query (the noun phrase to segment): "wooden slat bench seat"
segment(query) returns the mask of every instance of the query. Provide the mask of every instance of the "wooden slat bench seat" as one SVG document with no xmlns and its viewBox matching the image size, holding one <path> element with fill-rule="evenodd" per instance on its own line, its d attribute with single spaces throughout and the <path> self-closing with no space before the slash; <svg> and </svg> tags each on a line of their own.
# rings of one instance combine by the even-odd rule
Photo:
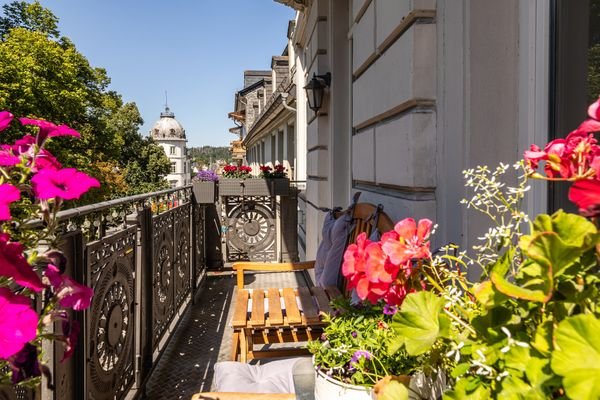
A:
<svg viewBox="0 0 600 400">
<path fill-rule="evenodd" d="M 253 347 L 257 344 L 287 343 L 302 342 L 315 339 L 321 333 L 321 329 L 324 325 L 321 319 L 321 312 L 330 313 L 329 301 L 342 295 L 337 288 L 301 287 L 300 288 L 238 289 L 235 300 L 235 306 L 232 321 L 233 327 L 239 335 L 240 349 L 239 348 L 240 361 L 245 362 L 254 358 L 277 357 L 290 355 L 305 354 L 305 350 L 296 348 L 255 351 Z M 237 359 L 237 354 L 232 355 Z"/>
</svg>

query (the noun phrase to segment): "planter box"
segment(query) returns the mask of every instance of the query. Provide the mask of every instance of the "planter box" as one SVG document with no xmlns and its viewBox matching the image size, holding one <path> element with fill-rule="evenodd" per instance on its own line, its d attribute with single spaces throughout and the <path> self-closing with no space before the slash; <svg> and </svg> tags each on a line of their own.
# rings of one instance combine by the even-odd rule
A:
<svg viewBox="0 0 600 400">
<path fill-rule="evenodd" d="M 252 179 L 234 179 L 225 178 L 220 181 L 219 188 L 219 196 L 289 196 L 289 179 L 285 178 L 269 179 L 256 178 Z"/>
<path fill-rule="evenodd" d="M 197 204 L 213 204 L 217 201 L 218 195 L 218 183 L 210 181 L 193 181 L 193 192 L 194 198 Z"/>
</svg>

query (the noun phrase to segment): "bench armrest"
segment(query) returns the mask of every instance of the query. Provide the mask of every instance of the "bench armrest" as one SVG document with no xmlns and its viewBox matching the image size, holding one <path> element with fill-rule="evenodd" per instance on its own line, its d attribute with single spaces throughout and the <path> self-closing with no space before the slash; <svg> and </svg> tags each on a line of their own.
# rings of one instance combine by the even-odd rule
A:
<svg viewBox="0 0 600 400">
<path fill-rule="evenodd" d="M 239 262 L 233 263 L 232 267 L 237 273 L 237 288 L 243 288 L 244 284 L 244 271 L 247 270 L 263 271 L 268 272 L 297 271 L 305 270 L 314 268 L 315 261 L 305 261 L 307 262 L 289 263 L 274 263 L 252 262 Z"/>
</svg>

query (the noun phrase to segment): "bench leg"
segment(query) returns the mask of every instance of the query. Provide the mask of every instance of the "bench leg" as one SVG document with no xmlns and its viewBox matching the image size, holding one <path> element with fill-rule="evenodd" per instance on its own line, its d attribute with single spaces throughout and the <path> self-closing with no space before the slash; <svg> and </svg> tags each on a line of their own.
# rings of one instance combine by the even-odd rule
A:
<svg viewBox="0 0 600 400">
<path fill-rule="evenodd" d="M 245 332 L 245 329 L 241 329 L 240 332 L 239 338 L 240 348 L 240 362 L 245 363 L 247 362 L 247 353 L 248 345 Z"/>
<path fill-rule="evenodd" d="M 233 361 L 237 361 L 238 356 L 240 349 L 240 334 L 238 331 L 234 331 L 232 338 L 232 343 L 231 360 Z"/>
</svg>

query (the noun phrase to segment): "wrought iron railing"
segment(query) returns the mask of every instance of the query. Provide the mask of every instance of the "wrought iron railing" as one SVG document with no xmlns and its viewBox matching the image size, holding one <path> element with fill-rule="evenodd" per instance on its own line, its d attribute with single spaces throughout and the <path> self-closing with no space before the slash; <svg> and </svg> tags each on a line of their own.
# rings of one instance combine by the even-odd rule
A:
<svg viewBox="0 0 600 400">
<path fill-rule="evenodd" d="M 41 397 L 45 399 L 121 399 L 140 390 L 158 360 L 174 325 L 196 291 L 206 271 L 203 249 L 204 235 L 201 206 L 192 204 L 191 186 L 108 201 L 60 212 L 62 247 L 68 260 L 67 272 L 94 289 L 94 298 L 89 309 L 73 316 L 81 323 L 80 341 L 73 357 L 62 364 L 62 345 L 50 345 L 45 350 L 49 358 L 54 390 L 50 391 L 43 384 Z M 0 391 L 0 398 L 26 398 L 26 393 L 10 393 Z"/>
</svg>

